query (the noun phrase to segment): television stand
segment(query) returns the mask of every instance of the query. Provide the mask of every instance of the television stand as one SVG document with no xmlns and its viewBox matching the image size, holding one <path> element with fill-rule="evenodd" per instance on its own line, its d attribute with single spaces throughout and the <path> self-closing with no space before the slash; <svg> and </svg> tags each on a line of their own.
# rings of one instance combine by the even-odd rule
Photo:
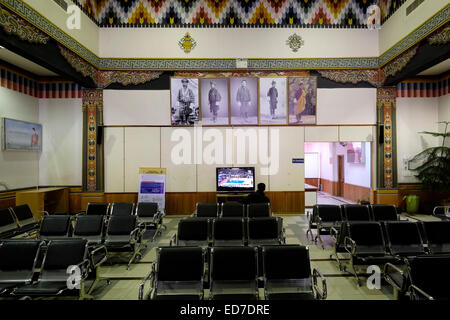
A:
<svg viewBox="0 0 450 320">
<path fill-rule="evenodd" d="M 216 202 L 219 203 L 227 202 L 232 201 L 241 201 L 241 200 L 249 195 L 249 193 L 216 193 Z"/>
</svg>

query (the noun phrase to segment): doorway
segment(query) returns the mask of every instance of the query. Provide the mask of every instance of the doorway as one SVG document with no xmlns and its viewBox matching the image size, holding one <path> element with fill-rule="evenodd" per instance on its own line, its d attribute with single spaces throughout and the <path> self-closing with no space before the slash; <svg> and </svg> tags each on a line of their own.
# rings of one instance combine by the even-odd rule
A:
<svg viewBox="0 0 450 320">
<path fill-rule="evenodd" d="M 338 177 L 337 190 L 336 195 L 340 197 L 344 197 L 345 172 L 344 171 L 344 157 L 343 155 L 339 155 L 337 156 L 338 164 L 338 168 L 337 166 L 338 172 Z"/>
</svg>

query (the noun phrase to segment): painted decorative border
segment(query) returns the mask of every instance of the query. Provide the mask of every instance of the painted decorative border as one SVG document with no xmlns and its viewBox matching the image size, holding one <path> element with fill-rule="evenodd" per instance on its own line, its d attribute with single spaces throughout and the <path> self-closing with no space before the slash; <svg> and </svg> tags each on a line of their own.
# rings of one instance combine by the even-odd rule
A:
<svg viewBox="0 0 450 320">
<path fill-rule="evenodd" d="M 38 81 L 22 75 L 6 68 L 0 66 L 0 86 L 12 90 L 37 98 L 43 98 L 47 99 L 54 98 L 82 98 L 82 87 L 76 83 L 60 81 Z"/>
<path fill-rule="evenodd" d="M 450 42 L 450 23 L 443 28 L 428 38 L 428 42 L 433 45 L 441 45 L 446 44 Z"/>
<path fill-rule="evenodd" d="M 366 82 L 376 87 L 381 86 L 380 72 L 376 69 L 372 69 L 368 70 L 318 70 L 319 74 L 323 77 L 336 82 L 343 83 L 349 83 L 356 84 L 360 82 Z"/>
<path fill-rule="evenodd" d="M 151 70 L 155 71 L 170 70 L 223 70 L 236 69 L 236 61 L 232 59 L 126 59 L 100 58 L 65 33 L 43 17 L 36 11 L 19 0 L 0 0 L 4 5 L 55 39 L 94 66 L 102 70 Z M 291 69 L 295 70 L 306 69 L 374 69 L 384 65 L 440 27 L 450 19 L 450 5 L 447 6 L 378 58 L 342 58 L 332 59 L 328 58 L 322 59 L 318 58 L 304 59 L 248 59 L 248 69 L 271 70 L 282 70 Z"/>
<path fill-rule="evenodd" d="M 396 92 L 396 98 L 404 98 L 427 97 L 434 98 L 449 94 L 450 94 L 450 74 L 442 79 L 437 81 L 415 80 L 411 80 L 402 82 L 397 85 Z"/>
<path fill-rule="evenodd" d="M 405 68 L 406 66 L 416 54 L 419 46 L 417 43 L 416 45 L 406 51 L 386 65 L 382 68 L 381 69 L 382 82 L 384 83 L 388 77 L 393 76 L 394 76 L 399 72 Z"/>
</svg>

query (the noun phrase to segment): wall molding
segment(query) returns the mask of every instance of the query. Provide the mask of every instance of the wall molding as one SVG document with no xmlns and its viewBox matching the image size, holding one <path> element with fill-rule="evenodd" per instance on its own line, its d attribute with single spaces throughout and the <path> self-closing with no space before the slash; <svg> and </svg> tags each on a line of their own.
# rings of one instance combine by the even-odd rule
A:
<svg viewBox="0 0 450 320">
<path fill-rule="evenodd" d="M 21 17 L 26 20 L 100 70 L 152 70 L 156 71 L 173 70 L 225 70 L 236 69 L 236 59 L 133 59 L 101 58 L 60 29 L 29 6 L 19 0 L 0 0 L 2 4 Z M 282 70 L 321 69 L 371 69 L 381 67 L 440 27 L 449 20 L 450 12 L 450 5 L 447 5 L 415 30 L 379 57 L 353 58 L 316 58 L 294 59 L 248 59 L 248 69 L 267 70 Z"/>
</svg>

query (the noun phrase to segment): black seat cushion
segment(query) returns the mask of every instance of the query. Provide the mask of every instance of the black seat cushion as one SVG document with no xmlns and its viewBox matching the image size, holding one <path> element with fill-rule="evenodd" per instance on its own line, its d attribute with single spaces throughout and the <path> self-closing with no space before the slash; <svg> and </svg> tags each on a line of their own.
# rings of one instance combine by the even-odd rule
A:
<svg viewBox="0 0 450 320">
<path fill-rule="evenodd" d="M 313 208 L 313 216 L 315 216 L 319 217 L 322 222 L 333 222 L 342 221 L 341 208 L 337 205 L 315 205 Z"/>
<path fill-rule="evenodd" d="M 409 259 L 410 279 L 412 284 L 413 284 L 437 300 L 450 298 L 450 291 L 447 289 L 450 282 L 450 273 L 447 271 L 450 270 L 450 255 L 422 255 L 424 256 L 419 256 Z"/>
<path fill-rule="evenodd" d="M 104 217 L 101 215 L 92 215 L 88 216 L 81 216 L 77 218 L 74 233 L 75 236 L 90 236 L 101 235 L 104 221 Z"/>
<path fill-rule="evenodd" d="M 63 236 L 68 234 L 70 223 L 70 216 L 66 215 L 48 215 L 43 217 L 40 230 L 40 234 L 45 236 L 49 235 L 54 236 Z"/>
<path fill-rule="evenodd" d="M 222 206 L 222 216 L 225 217 L 244 217 L 244 205 L 238 202 L 224 202 Z"/>
<path fill-rule="evenodd" d="M 15 221 L 13 217 L 8 209 L 3 209 L 1 210 L 0 211 L 0 228 L 6 226 L 11 225 L 15 225 Z"/>
<path fill-rule="evenodd" d="M 133 214 L 133 203 L 128 203 L 122 202 L 124 203 L 113 203 L 111 210 L 111 214 L 114 215 L 129 215 Z"/>
<path fill-rule="evenodd" d="M 248 223 L 248 238 L 256 240 L 261 239 L 274 239 L 278 238 L 278 233 L 279 229 L 278 222 L 277 218 L 273 217 L 268 218 L 249 218 Z"/>
<path fill-rule="evenodd" d="M 426 233 L 427 239 L 429 244 L 450 244 L 450 221 L 424 221 L 423 224 Z"/>
<path fill-rule="evenodd" d="M 268 203 L 252 203 L 248 204 L 248 216 L 249 218 L 260 217 L 270 217 L 271 215 L 270 208 L 270 204 Z"/>
<path fill-rule="evenodd" d="M 35 258 L 39 249 L 40 241 L 36 240 L 18 239 L 8 239 L 0 242 L 0 270 L 4 271 L 21 270 L 32 270 Z"/>
<path fill-rule="evenodd" d="M 213 225 L 213 236 L 215 240 L 240 240 L 244 238 L 243 229 L 243 218 L 227 218 L 225 219 L 218 219 L 214 220 Z"/>
<path fill-rule="evenodd" d="M 371 219 L 370 214 L 369 207 L 365 205 L 351 204 L 344 204 L 346 205 L 342 205 L 343 210 L 345 219 L 348 221 L 370 221 Z"/>
<path fill-rule="evenodd" d="M 86 252 L 86 248 L 87 240 L 83 239 L 62 239 L 60 240 L 54 240 L 50 241 L 45 258 L 44 262 L 43 269 L 48 270 L 67 269 L 68 266 L 80 264 L 85 258 Z"/>
<path fill-rule="evenodd" d="M 137 204 L 137 216 L 140 217 L 153 217 L 158 211 L 158 203 L 150 202 L 141 202 Z"/>
<path fill-rule="evenodd" d="M 377 205 L 371 205 L 371 208 L 373 216 L 374 221 L 394 221 L 398 220 L 397 215 L 397 211 L 394 205 L 375 204 Z"/>
<path fill-rule="evenodd" d="M 203 250 L 199 247 L 163 247 L 158 250 L 158 270 L 157 281 L 198 281 L 202 280 L 204 263 L 203 258 Z"/>
<path fill-rule="evenodd" d="M 202 241 L 208 239 L 208 227 L 209 221 L 206 219 L 198 219 L 194 218 L 190 219 L 183 219 L 179 221 L 178 228 L 178 240 L 189 240 Z"/>
<path fill-rule="evenodd" d="M 108 212 L 109 203 L 88 203 L 88 204 L 86 212 L 87 215 L 106 215 Z"/>
<path fill-rule="evenodd" d="M 212 279 L 221 281 L 238 280 L 254 280 L 257 276 L 257 261 L 255 249 L 250 247 L 215 247 L 212 252 L 212 262 L 211 271 Z"/>
<path fill-rule="evenodd" d="M 199 217 L 217 217 L 218 215 L 218 204 L 216 203 L 197 203 L 196 215 Z"/>
<path fill-rule="evenodd" d="M 268 246 L 263 248 L 263 261 L 265 277 L 269 280 L 280 279 L 300 279 L 309 278 L 311 274 L 309 251 L 307 247 L 298 245 L 283 245 L 281 246 Z"/>
<path fill-rule="evenodd" d="M 111 216 L 111 217 L 108 224 L 107 233 L 109 235 L 128 235 L 135 229 L 136 225 L 136 216 Z"/>
<path fill-rule="evenodd" d="M 19 222 L 25 220 L 29 219 L 34 218 L 33 214 L 31 210 L 28 205 L 29 204 L 26 204 L 22 205 L 16 206 L 12 208 L 14 213 L 17 218 Z"/>
<path fill-rule="evenodd" d="M 79 290 L 68 290 L 67 283 L 65 282 L 49 282 L 40 282 L 32 284 L 29 284 L 21 286 L 13 292 L 16 295 L 50 295 L 52 296 L 60 294 L 64 292 L 70 292 L 74 295 L 79 295 Z"/>
</svg>

